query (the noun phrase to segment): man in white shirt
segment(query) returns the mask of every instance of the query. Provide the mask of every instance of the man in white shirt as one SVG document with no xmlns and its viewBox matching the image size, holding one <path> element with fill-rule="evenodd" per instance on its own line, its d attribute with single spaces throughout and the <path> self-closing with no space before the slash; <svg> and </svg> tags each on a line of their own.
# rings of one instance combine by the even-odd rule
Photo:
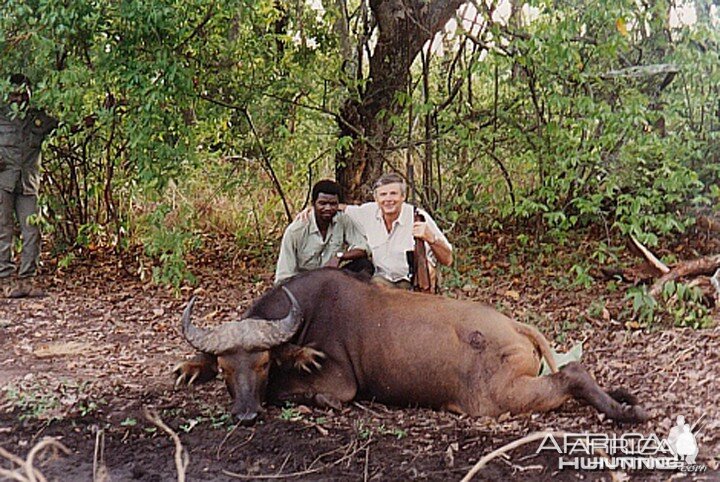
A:
<svg viewBox="0 0 720 482">
<path fill-rule="evenodd" d="M 407 252 L 414 250 L 414 243 L 419 240 L 425 243 L 432 275 L 436 262 L 449 266 L 453 260 L 452 247 L 433 219 L 422 209 L 417 210 L 424 218 L 425 222 L 415 221 L 414 207 L 405 202 L 407 188 L 404 180 L 399 174 L 388 173 L 381 176 L 374 184 L 374 193 L 375 201 L 356 206 L 348 205 L 344 212 L 359 226 L 367 241 L 375 270 L 373 281 L 378 283 L 406 289 L 411 289 L 411 278 Z"/>
</svg>

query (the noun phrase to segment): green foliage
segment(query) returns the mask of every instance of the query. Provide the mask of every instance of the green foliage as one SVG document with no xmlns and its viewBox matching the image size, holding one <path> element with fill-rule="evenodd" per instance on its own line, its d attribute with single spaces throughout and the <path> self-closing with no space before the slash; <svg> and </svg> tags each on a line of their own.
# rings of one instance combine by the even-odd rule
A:
<svg viewBox="0 0 720 482">
<path fill-rule="evenodd" d="M 399 440 L 408 436 L 407 431 L 398 427 L 388 427 L 384 424 L 379 425 L 370 423 L 364 420 L 360 420 L 355 423 L 355 428 L 357 435 L 360 440 L 366 440 L 372 438 L 376 434 L 383 436 L 390 436 Z"/>
<path fill-rule="evenodd" d="M 575 274 L 575 278 L 572 283 L 572 286 L 577 287 L 581 287 L 585 289 L 590 289 L 592 286 L 594 281 L 593 277 L 589 274 L 589 268 L 580 264 L 576 264 L 571 267 L 571 272 Z"/>
<path fill-rule="evenodd" d="M 286 405 L 286 406 L 282 408 L 281 413 L 279 417 L 281 420 L 288 421 L 298 421 L 304 418 L 302 413 L 295 407 L 290 405 Z"/>
<path fill-rule="evenodd" d="M 356 148 L 351 137 L 337 135 L 344 101 L 359 98 L 366 87 L 368 64 L 349 57 L 349 52 L 364 52 L 359 40 L 372 35 L 359 20 L 341 24 L 343 12 L 332 2 L 279 2 L 272 0 L 171 0 L 110 2 L 88 1 L 7 0 L 0 18 L 0 97 L 9 93 L 7 74 L 24 71 L 34 85 L 33 104 L 62 120 L 44 152 L 44 191 L 40 223 L 62 253 L 105 245 L 121 250 L 140 245 L 152 262 L 152 280 L 175 287 L 192 279 L 185 260 L 200 244 L 198 232 L 230 232 L 242 246 L 262 249 L 276 241 L 286 220 L 279 193 L 285 194 L 291 211 L 298 211 L 311 181 L 332 175 L 334 155 Z M 715 19 L 699 17 L 695 25 L 671 27 L 666 3 L 620 0 L 589 9 L 586 2 L 529 1 L 537 15 L 501 23 L 481 12 L 471 41 L 461 30 L 443 39 L 443 50 L 432 50 L 425 84 L 420 61 L 412 65 L 412 88 L 398 96 L 402 111 L 393 116 L 394 129 L 381 150 L 384 162 L 403 172 L 407 161 L 431 163 L 416 171 L 425 204 L 436 210 L 437 219 L 472 239 L 477 227 L 507 227 L 520 222 L 537 236 L 547 233 L 560 244 L 575 229 L 600 225 L 609 236 L 632 234 L 650 247 L 666 236 L 688 229 L 690 209 L 716 205 L 720 197 L 720 120 L 716 114 L 720 67 L 716 57 L 720 38 Z M 634 76 L 622 74 L 622 68 L 672 64 L 678 72 Z M 185 222 L 168 221 L 178 207 L 168 198 L 178 190 L 189 197 L 179 213 Z M 585 287 L 590 281 L 586 268 L 575 265 L 574 283 Z M 528 234 L 519 233 L 518 241 L 529 245 Z"/>
<path fill-rule="evenodd" d="M 129 417 L 124 419 L 120 422 L 120 426 L 125 427 L 132 427 L 137 425 L 137 420 L 134 418 Z"/>
<path fill-rule="evenodd" d="M 98 410 L 100 406 L 108 403 L 103 399 L 94 399 L 90 392 L 91 384 L 87 382 L 77 382 L 73 380 L 59 380 L 55 385 L 51 386 L 36 378 L 27 378 L 15 384 L 10 384 L 0 389 L 12 409 L 17 411 L 19 420 L 42 420 L 49 421 L 62 419 L 73 412 L 82 417 L 89 415 Z"/>
<path fill-rule="evenodd" d="M 187 268 L 186 256 L 202 246 L 202 242 L 199 236 L 191 231 L 190 219 L 187 213 L 173 209 L 171 205 L 159 204 L 155 210 L 147 214 L 143 222 L 144 229 L 139 237 L 143 241 L 145 254 L 159 264 L 152 266 L 152 278 L 157 283 L 178 288 L 184 282 L 195 283 L 195 278 Z"/>
<path fill-rule="evenodd" d="M 698 328 L 706 328 L 712 326 L 713 322 L 710 311 L 703 303 L 703 294 L 700 289 L 686 284 L 673 281 L 669 281 L 663 287 L 662 296 L 665 301 L 667 311 L 671 316 L 675 326 Z"/>
<path fill-rule="evenodd" d="M 703 293 L 697 288 L 673 281 L 669 281 L 663 286 L 662 295 L 662 303 L 658 303 L 653 297 L 649 295 L 645 287 L 629 289 L 626 299 L 632 300 L 632 310 L 633 318 L 643 326 L 651 326 L 663 317 L 667 317 L 675 326 L 697 328 L 707 328 L 714 324 L 709 310 L 703 301 Z"/>
<path fill-rule="evenodd" d="M 647 293 L 647 289 L 644 287 L 635 287 L 627 291 L 626 299 L 633 301 L 632 302 L 632 310 L 633 318 L 637 320 L 641 324 L 649 326 L 654 322 L 656 314 L 658 310 L 658 305 L 654 298 Z"/>
</svg>

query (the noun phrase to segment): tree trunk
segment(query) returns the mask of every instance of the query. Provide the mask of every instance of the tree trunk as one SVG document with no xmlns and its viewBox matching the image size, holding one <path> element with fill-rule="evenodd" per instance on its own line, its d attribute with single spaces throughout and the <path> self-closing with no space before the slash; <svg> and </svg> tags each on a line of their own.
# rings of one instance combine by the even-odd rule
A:
<svg viewBox="0 0 720 482">
<path fill-rule="evenodd" d="M 370 198 L 372 182 L 382 173 L 384 161 L 389 157 L 388 146 L 392 129 L 391 117 L 399 113 L 401 108 L 397 100 L 398 94 L 406 91 L 410 76 L 410 67 L 423 46 L 434 34 L 442 29 L 465 0 L 370 0 L 370 8 L 378 28 L 377 42 L 369 60 L 369 76 L 358 96 L 348 98 L 341 110 L 339 120 L 340 136 L 352 139 L 352 144 L 339 151 L 336 157 L 336 178 L 344 188 L 346 201 L 362 201 Z"/>
</svg>

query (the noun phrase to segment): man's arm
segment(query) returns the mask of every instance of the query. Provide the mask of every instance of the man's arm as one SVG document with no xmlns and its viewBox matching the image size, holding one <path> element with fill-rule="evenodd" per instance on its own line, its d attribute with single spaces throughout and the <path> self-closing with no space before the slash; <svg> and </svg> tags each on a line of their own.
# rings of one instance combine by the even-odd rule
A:
<svg viewBox="0 0 720 482">
<path fill-rule="evenodd" d="M 351 261 L 367 257 L 369 251 L 365 237 L 356 223 L 346 214 L 338 213 L 338 224 L 343 228 L 343 242 L 348 246 L 347 250 L 334 256 L 325 266 L 338 267 L 341 261 Z"/>
<path fill-rule="evenodd" d="M 426 222 L 415 222 L 413 226 L 413 236 L 423 240 L 428 244 L 438 262 L 447 266 L 451 265 L 453 261 L 452 247 L 433 219 L 427 213 L 423 212 Z"/>
<path fill-rule="evenodd" d="M 453 261 L 453 257 L 452 248 L 441 239 L 436 237 L 434 242 L 427 241 L 430 247 L 438 262 L 446 266 L 450 266 Z"/>
<path fill-rule="evenodd" d="M 293 234 L 289 228 L 284 231 L 284 233 L 281 244 L 280 251 L 276 268 L 275 279 L 275 284 L 276 284 L 285 279 L 292 277 L 298 273 L 297 252 L 296 252 Z"/>
</svg>

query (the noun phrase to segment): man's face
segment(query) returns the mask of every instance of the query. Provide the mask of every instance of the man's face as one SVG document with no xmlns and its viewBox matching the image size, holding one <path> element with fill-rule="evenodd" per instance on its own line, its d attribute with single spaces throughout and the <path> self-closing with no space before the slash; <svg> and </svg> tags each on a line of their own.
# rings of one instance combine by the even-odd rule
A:
<svg viewBox="0 0 720 482">
<path fill-rule="evenodd" d="M 331 194 L 319 193 L 317 200 L 313 203 L 314 212 L 316 220 L 321 220 L 329 223 L 337 213 L 339 205 L 339 199 L 337 195 Z"/>
<path fill-rule="evenodd" d="M 390 215 L 399 214 L 405 199 L 401 183 L 392 183 L 378 187 L 375 191 L 375 200 L 382 211 L 384 215 Z"/>
</svg>

